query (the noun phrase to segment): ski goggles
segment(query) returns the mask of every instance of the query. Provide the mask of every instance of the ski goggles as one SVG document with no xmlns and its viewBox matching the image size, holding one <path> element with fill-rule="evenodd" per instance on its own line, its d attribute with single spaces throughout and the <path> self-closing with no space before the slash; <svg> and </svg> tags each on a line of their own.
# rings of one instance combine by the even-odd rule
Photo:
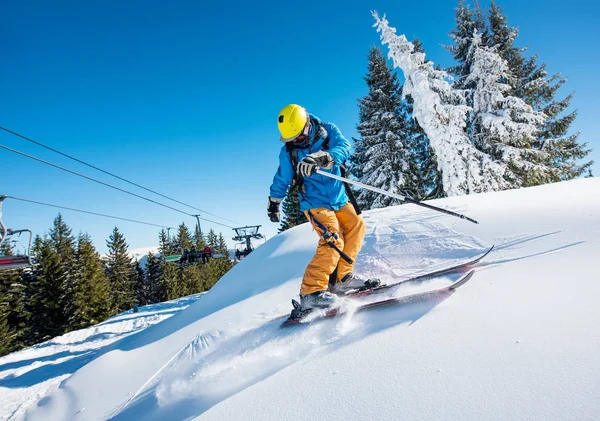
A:
<svg viewBox="0 0 600 421">
<path fill-rule="evenodd" d="M 309 119 L 306 124 L 302 131 L 297 135 L 294 137 L 290 138 L 286 138 L 280 137 L 280 140 L 284 143 L 289 143 L 291 142 L 295 144 L 304 144 L 308 143 L 309 139 L 310 127 L 310 119 Z"/>
</svg>

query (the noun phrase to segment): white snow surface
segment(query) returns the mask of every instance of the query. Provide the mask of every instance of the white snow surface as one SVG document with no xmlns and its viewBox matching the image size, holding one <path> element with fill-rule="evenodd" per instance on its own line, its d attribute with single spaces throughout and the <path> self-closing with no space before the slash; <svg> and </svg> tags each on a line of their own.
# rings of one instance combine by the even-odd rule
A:
<svg viewBox="0 0 600 421">
<path fill-rule="evenodd" d="M 600 178 L 591 178 L 532 188 L 449 198 L 428 202 L 478 219 L 478 225 L 410 204 L 364 212 L 368 232 L 355 270 L 390 282 L 473 258 L 493 243 L 497 247 L 476 268 L 475 276 L 456 292 L 431 300 L 353 313 L 351 304 L 344 316 L 285 329 L 278 327 L 291 309 L 290 299 L 297 295 L 304 269 L 315 249 L 317 238 L 307 223 L 272 238 L 225 275 L 213 289 L 182 311 L 85 357 L 85 346 L 93 347 L 93 334 L 55 349 L 49 368 L 38 369 L 48 358 L 42 345 L 0 358 L 0 376 L 12 369 L 12 378 L 0 377 L 1 413 L 11 419 L 44 420 L 268 420 L 307 419 L 342 420 L 595 420 L 600 412 L 600 259 Z M 456 274 L 387 292 L 395 295 L 447 285 L 460 275 Z M 79 353 L 76 370 L 61 370 L 62 359 Z M 27 408 L 12 414 L 3 408 Z M 45 381 L 62 383 L 47 387 Z"/>
<path fill-rule="evenodd" d="M 203 293 L 157 304 L 140 307 L 136 313 L 129 310 L 94 326 L 68 333 L 45 342 L 0 358 L 0 420 L 10 420 L 20 418 L 30 404 L 36 402 L 58 387 L 61 381 L 67 378 L 81 367 L 93 360 L 96 356 L 110 348 L 111 344 L 125 337 L 138 332 L 169 317 L 182 310 L 201 297 Z"/>
</svg>

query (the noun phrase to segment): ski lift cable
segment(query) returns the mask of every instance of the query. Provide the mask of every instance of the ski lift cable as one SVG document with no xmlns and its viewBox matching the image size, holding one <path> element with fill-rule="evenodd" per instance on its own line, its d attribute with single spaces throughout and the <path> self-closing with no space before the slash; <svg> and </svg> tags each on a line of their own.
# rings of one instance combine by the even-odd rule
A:
<svg viewBox="0 0 600 421">
<path fill-rule="evenodd" d="M 45 145 L 32 139 L 1 126 L 0 129 L 8 133 L 28 141 L 42 147 L 68 158 L 82 164 L 101 172 L 145 190 L 162 197 L 212 216 L 234 223 L 238 224 L 240 223 L 203 210 L 190 205 L 145 187 L 109 172 L 83 161 Z"/>
<path fill-rule="evenodd" d="M 89 180 L 103 185 L 128 194 L 142 199 L 158 205 L 181 213 L 192 217 L 196 217 L 196 215 L 193 215 L 181 210 L 131 192 L 98 180 L 92 178 L 76 172 L 57 165 L 32 156 L 8 147 L 4 145 L 0 144 L 0 148 L 2 148 L 15 153 L 56 168 L 70 173 Z M 232 226 L 211 220 L 202 217 L 198 217 L 201 219 L 212 223 L 230 228 L 234 228 Z"/>
<path fill-rule="evenodd" d="M 175 228 L 162 225 L 145 222 L 136 220 L 119 217 L 100 213 L 78 209 L 67 207 L 36 201 L 16 197 L 12 196 L 4 196 L 7 198 L 25 202 L 57 208 L 62 209 L 104 217 L 114 219 L 126 221 L 146 225 L 158 227 L 162 228 L 166 228 L 175 229 Z"/>
</svg>

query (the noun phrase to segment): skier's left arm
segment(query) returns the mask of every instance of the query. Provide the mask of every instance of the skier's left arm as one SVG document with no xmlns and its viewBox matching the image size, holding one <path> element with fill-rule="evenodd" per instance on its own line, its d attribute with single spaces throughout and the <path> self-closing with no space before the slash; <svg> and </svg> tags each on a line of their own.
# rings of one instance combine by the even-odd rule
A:
<svg viewBox="0 0 600 421">
<path fill-rule="evenodd" d="M 324 127 L 327 131 L 329 139 L 329 149 L 328 151 L 336 165 L 340 165 L 344 164 L 351 154 L 353 149 L 352 143 L 344 137 L 339 128 L 334 123 L 325 123 Z"/>
<path fill-rule="evenodd" d="M 344 137 L 338 127 L 332 123 L 324 123 L 323 127 L 327 132 L 327 136 L 329 139 L 329 147 L 326 151 L 322 150 L 308 155 L 302 159 L 298 166 L 298 171 L 302 176 L 307 177 L 311 175 L 316 171 L 318 167 L 328 170 L 332 168 L 336 165 L 341 166 L 350 156 L 352 152 L 352 145 L 350 141 Z"/>
</svg>

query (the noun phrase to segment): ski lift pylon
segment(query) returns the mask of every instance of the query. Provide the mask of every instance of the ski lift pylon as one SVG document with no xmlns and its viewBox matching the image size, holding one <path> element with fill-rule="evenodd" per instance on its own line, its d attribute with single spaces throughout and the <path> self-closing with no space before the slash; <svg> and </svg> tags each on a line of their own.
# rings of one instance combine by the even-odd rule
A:
<svg viewBox="0 0 600 421">
<path fill-rule="evenodd" d="M 16 269 L 25 268 L 33 266 L 30 256 L 31 245 L 32 241 L 32 232 L 27 229 L 14 230 L 6 227 L 2 220 L 2 207 L 3 201 L 9 196 L 0 195 L 0 245 L 6 242 L 7 238 L 16 235 L 20 235 L 23 233 L 29 233 L 29 240 L 26 252 L 24 255 L 6 256 L 0 254 L 0 269 Z"/>
</svg>

